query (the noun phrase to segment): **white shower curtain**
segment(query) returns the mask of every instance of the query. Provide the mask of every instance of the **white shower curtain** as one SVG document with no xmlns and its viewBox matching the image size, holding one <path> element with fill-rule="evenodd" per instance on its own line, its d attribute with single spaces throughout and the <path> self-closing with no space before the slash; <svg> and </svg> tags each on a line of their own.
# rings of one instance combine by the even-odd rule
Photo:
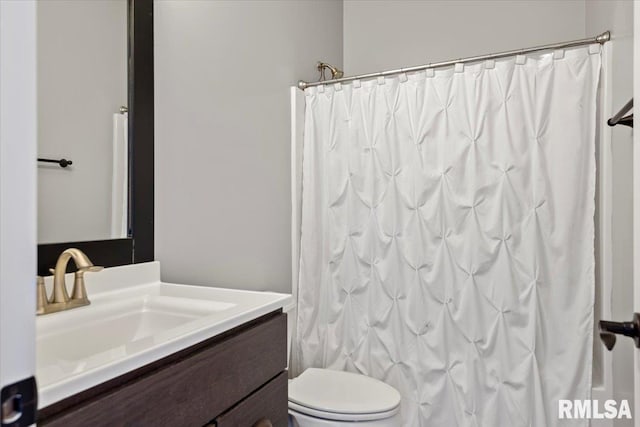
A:
<svg viewBox="0 0 640 427">
<path fill-rule="evenodd" d="M 549 427 L 559 425 L 587 425 L 587 420 L 558 420 L 558 399 L 589 399 L 591 387 L 594 283 L 594 225 L 596 96 L 600 69 L 599 45 L 533 56 L 525 56 L 350 84 L 306 89 L 298 323 L 293 366 L 298 371 L 311 366 L 358 372 L 383 380 L 401 391 L 404 426 Z"/>
<path fill-rule="evenodd" d="M 129 235 L 128 230 L 128 175 L 128 159 L 129 155 L 128 132 L 128 113 L 117 113 L 113 115 L 112 173 L 111 192 L 111 238 L 117 239 L 121 238 L 125 238 Z"/>
</svg>

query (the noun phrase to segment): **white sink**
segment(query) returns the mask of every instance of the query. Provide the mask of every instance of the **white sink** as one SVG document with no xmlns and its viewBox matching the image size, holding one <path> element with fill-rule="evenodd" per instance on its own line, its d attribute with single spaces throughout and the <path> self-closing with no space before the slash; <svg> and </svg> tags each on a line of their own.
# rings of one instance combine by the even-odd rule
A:
<svg viewBox="0 0 640 427">
<path fill-rule="evenodd" d="M 65 324 L 43 321 L 38 323 L 37 345 L 42 351 L 38 353 L 38 368 L 57 367 L 62 360 L 60 368 L 79 361 L 87 362 L 106 352 L 128 352 L 128 347 L 134 351 L 146 343 L 151 343 L 150 338 L 170 331 L 189 322 L 212 315 L 235 306 L 235 304 L 158 295 L 147 295 L 120 302 L 110 302 L 106 304 L 94 304 L 94 309 L 79 310 L 69 315 L 74 318 Z M 141 345 L 140 340 L 146 340 Z"/>
<path fill-rule="evenodd" d="M 289 295 L 266 292 L 258 292 L 162 283 L 159 279 L 159 263 L 149 263 L 108 269 L 85 277 L 91 305 L 67 311 L 37 317 L 36 377 L 39 388 L 39 407 L 43 408 L 64 398 L 200 342 L 260 316 L 284 307 L 292 301 Z M 66 283 L 72 283 L 72 278 L 68 277 Z"/>
</svg>

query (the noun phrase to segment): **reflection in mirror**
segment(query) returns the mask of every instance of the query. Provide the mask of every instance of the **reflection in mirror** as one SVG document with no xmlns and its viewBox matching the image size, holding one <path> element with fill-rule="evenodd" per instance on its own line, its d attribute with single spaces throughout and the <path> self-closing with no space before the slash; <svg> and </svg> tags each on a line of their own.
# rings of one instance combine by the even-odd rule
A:
<svg viewBox="0 0 640 427">
<path fill-rule="evenodd" d="M 57 162 L 38 161 L 38 243 L 45 243 L 109 239 L 128 237 L 128 121 L 126 111 L 120 109 L 127 104 L 127 0 L 39 0 L 37 4 L 38 120 L 38 158 L 53 160 Z M 72 162 L 63 167 L 58 162 L 61 158 Z"/>
</svg>

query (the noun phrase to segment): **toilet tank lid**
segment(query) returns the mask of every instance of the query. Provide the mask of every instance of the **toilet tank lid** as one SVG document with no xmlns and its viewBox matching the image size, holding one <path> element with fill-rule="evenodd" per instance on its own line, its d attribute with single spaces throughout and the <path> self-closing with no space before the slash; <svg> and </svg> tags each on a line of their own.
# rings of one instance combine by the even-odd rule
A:
<svg viewBox="0 0 640 427">
<path fill-rule="evenodd" d="M 399 392 L 393 387 L 373 378 L 358 374 L 325 369 L 309 368 L 289 383 L 289 400 L 300 405 L 322 411 L 345 414 L 363 414 L 389 411 L 398 407 L 401 399 Z"/>
</svg>

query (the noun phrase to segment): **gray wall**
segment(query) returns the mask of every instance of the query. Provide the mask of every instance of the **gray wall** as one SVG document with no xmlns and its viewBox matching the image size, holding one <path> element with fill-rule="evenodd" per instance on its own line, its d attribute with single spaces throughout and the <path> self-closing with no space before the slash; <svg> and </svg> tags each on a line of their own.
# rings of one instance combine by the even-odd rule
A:
<svg viewBox="0 0 640 427">
<path fill-rule="evenodd" d="M 163 280 L 197 284 L 213 284 L 228 287 L 291 292 L 290 241 L 290 108 L 289 87 L 299 79 L 316 79 L 315 63 L 320 59 L 342 66 L 342 3 L 338 1 L 284 1 L 155 1 L 155 5 L 156 187 L 156 258 L 161 261 Z"/>
<path fill-rule="evenodd" d="M 585 37 L 585 2 L 570 0 L 540 1 L 520 0 L 463 0 L 459 1 L 439 0 L 420 1 L 406 0 L 380 1 L 374 0 L 344 0 L 344 66 L 346 75 L 351 75 L 451 59 Z"/>
<path fill-rule="evenodd" d="M 66 169 L 42 164 L 38 165 L 38 242 L 55 242 L 102 239 L 110 238 L 112 145 L 112 116 L 127 100 L 127 0 L 95 0 L 83 2 L 74 0 L 37 1 L 37 44 L 38 156 L 48 158 L 68 157 L 74 161 L 74 166 Z"/>
<path fill-rule="evenodd" d="M 613 269 L 612 294 L 612 317 L 616 320 L 630 320 L 633 312 L 633 185 L 633 163 L 632 132 L 628 127 L 618 126 L 613 129 L 611 145 L 612 165 L 612 219 Z M 593 34 L 609 29 L 612 33 L 612 40 L 608 46 L 612 52 L 612 88 L 613 108 L 615 112 L 633 96 L 633 2 L 625 0 L 588 0 L 586 4 L 586 33 Z M 633 403 L 633 359 L 635 350 L 632 341 L 627 339 L 619 339 L 613 354 L 613 375 L 614 399 L 626 399 Z M 616 426 L 633 426 L 633 420 L 616 420 Z"/>
</svg>

